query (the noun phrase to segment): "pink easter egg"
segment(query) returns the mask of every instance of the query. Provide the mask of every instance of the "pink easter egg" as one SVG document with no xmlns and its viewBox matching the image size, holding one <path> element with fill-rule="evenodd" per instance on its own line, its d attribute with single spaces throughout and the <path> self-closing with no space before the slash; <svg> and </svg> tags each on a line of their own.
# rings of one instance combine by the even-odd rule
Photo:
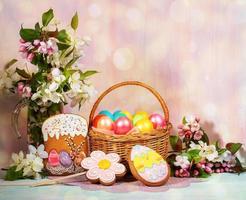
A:
<svg viewBox="0 0 246 200">
<path fill-rule="evenodd" d="M 164 117 L 162 115 L 155 113 L 153 114 L 151 114 L 149 118 L 149 119 L 153 124 L 154 129 L 160 128 L 164 128 L 166 125 L 166 123 Z"/>
<path fill-rule="evenodd" d="M 133 126 L 131 120 L 130 120 L 126 117 L 122 117 L 118 118 L 115 122 L 115 134 L 119 135 L 123 135 L 127 133 L 131 130 Z"/>
<path fill-rule="evenodd" d="M 56 150 L 52 149 L 54 150 L 51 150 L 48 157 L 48 161 L 49 165 L 53 166 L 54 167 L 59 165 L 59 156 Z"/>
</svg>

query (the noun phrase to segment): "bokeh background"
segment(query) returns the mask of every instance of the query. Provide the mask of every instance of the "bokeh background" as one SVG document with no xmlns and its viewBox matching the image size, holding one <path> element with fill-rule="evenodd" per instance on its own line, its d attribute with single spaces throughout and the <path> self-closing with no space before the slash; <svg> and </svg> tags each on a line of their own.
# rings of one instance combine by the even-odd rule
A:
<svg viewBox="0 0 246 200">
<path fill-rule="evenodd" d="M 19 59 L 18 50 L 19 30 L 22 23 L 24 27 L 33 27 L 36 21 L 40 21 L 41 14 L 50 8 L 54 9 L 55 15 L 64 26 L 69 25 L 72 16 L 77 11 L 80 18 L 78 33 L 82 36 L 86 35 L 92 38 L 91 45 L 85 50 L 86 56 L 81 60 L 80 67 L 97 70 L 101 72 L 91 80 L 95 86 L 99 94 L 111 85 L 124 80 L 134 80 L 143 81 L 157 89 L 166 101 L 170 111 L 170 119 L 174 126 L 173 133 L 177 131 L 176 127 L 180 122 L 183 115 L 195 115 L 200 117 L 204 127 L 212 139 L 219 139 L 223 144 L 230 141 L 246 143 L 246 0 L 240 0 L 155 0 L 85 0 L 81 1 L 71 0 L 44 0 L 40 1 L 24 0 L 0 0 L 0 70 L 6 62 L 15 57 Z M 158 102 L 144 89 L 133 87 L 126 87 L 118 90 L 104 99 L 99 109 L 105 108 L 110 110 L 125 109 L 132 112 L 136 110 L 143 109 L 149 112 L 161 112 Z M 26 137 L 18 141 L 12 133 L 10 120 L 12 111 L 19 98 L 14 96 L 0 97 L 0 166 L 7 164 L 9 160 L 11 152 L 26 148 Z M 78 113 L 88 118 L 89 113 L 95 99 L 91 99 L 82 109 L 66 107 L 66 112 Z M 21 115 L 20 124 L 22 131 L 25 132 L 26 122 L 26 111 L 24 110 Z M 243 161 L 246 156 L 243 150 L 241 154 Z"/>
</svg>

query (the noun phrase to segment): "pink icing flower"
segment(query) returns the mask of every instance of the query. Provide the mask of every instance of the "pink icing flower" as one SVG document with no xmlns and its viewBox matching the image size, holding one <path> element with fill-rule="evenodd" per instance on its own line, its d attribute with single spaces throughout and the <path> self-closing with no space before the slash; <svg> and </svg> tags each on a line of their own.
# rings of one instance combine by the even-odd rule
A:
<svg viewBox="0 0 246 200">
<path fill-rule="evenodd" d="M 196 140 L 200 140 L 202 138 L 203 134 L 204 133 L 200 130 L 198 131 L 196 131 L 193 137 L 195 141 Z"/>
<path fill-rule="evenodd" d="M 104 185 L 111 185 L 115 182 L 116 178 L 117 177 L 121 177 L 125 175 L 126 171 L 126 169 L 124 165 L 119 163 L 120 161 L 120 157 L 118 154 L 114 153 L 105 154 L 104 152 L 100 151 L 93 151 L 90 155 L 90 157 L 88 157 L 82 160 L 81 165 L 84 169 L 88 170 L 86 174 L 86 177 L 92 182 L 99 182 Z"/>
</svg>

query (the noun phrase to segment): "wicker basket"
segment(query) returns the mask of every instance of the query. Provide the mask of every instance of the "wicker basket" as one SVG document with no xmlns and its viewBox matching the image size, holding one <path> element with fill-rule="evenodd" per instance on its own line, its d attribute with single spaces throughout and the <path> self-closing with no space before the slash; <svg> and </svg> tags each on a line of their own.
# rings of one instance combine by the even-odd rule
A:
<svg viewBox="0 0 246 200">
<path fill-rule="evenodd" d="M 165 102 L 157 91 L 152 88 L 144 83 L 135 81 L 125 81 L 127 82 L 122 82 L 112 86 L 104 92 L 100 96 L 95 103 L 91 111 L 89 119 L 89 126 L 90 130 L 89 133 L 89 137 L 90 151 L 99 150 L 106 152 L 104 153 L 109 153 L 113 152 L 117 153 L 121 156 L 123 164 L 127 164 L 127 157 L 129 152 L 133 146 L 137 144 L 146 146 L 156 151 L 165 158 L 167 157 L 168 149 L 169 136 L 169 132 L 172 126 L 169 122 L 169 112 Z M 158 130 L 154 130 L 150 133 L 146 133 L 142 134 L 138 133 L 132 133 L 125 135 L 117 136 L 119 135 L 112 135 L 103 133 L 92 129 L 92 124 L 94 117 L 95 112 L 99 104 L 104 97 L 112 91 L 120 87 L 129 85 L 133 85 L 140 86 L 147 89 L 157 98 L 162 108 L 165 115 L 165 119 L 167 123 L 167 125 L 165 129 Z"/>
</svg>

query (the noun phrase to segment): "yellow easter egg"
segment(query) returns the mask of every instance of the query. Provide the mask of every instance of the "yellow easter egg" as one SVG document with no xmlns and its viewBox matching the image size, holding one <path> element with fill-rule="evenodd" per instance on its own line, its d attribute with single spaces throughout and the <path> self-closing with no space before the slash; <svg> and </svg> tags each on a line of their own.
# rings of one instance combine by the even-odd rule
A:
<svg viewBox="0 0 246 200">
<path fill-rule="evenodd" d="M 136 126 L 141 133 L 147 133 L 152 131 L 153 130 L 153 126 L 152 122 L 148 119 L 142 119 L 138 121 L 137 120 Z"/>
<path fill-rule="evenodd" d="M 133 118 L 132 114 L 128 111 L 125 110 L 121 112 L 126 115 L 128 119 L 132 121 L 133 119 Z"/>
<path fill-rule="evenodd" d="M 137 122 L 143 119 L 148 119 L 149 117 L 148 113 L 144 111 L 138 111 L 138 113 L 137 111 L 133 117 L 133 123 L 135 126 Z"/>
</svg>

